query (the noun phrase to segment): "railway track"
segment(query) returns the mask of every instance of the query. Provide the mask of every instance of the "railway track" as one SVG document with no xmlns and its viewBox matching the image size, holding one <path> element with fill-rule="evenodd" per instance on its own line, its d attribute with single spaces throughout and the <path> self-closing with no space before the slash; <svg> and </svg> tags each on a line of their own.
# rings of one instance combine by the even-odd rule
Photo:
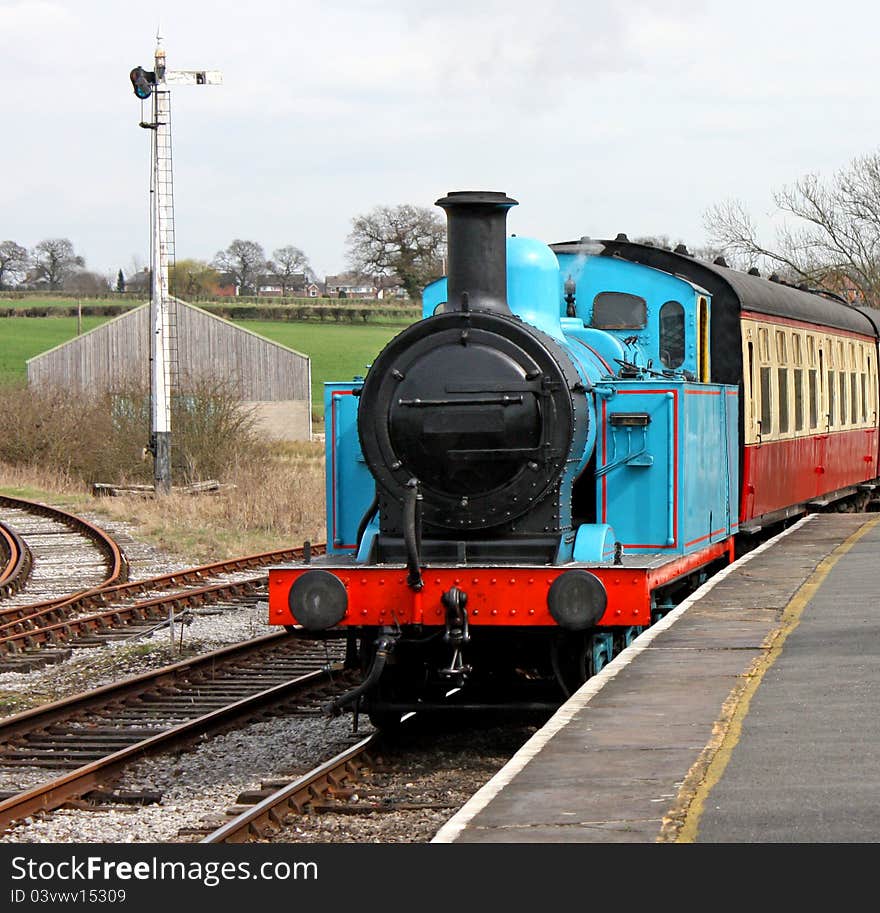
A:
<svg viewBox="0 0 880 913">
<path fill-rule="evenodd" d="M 233 817 L 226 823 L 203 838 L 200 843 L 244 843 L 254 840 L 260 840 L 283 829 L 287 815 L 291 813 L 302 814 L 321 799 L 329 800 L 338 796 L 345 790 L 347 782 L 360 776 L 363 769 L 374 765 L 373 755 L 381 750 L 382 738 L 380 734 L 374 733 L 322 764 L 312 771 L 281 786 L 256 799 L 253 805 Z"/>
<path fill-rule="evenodd" d="M 6 564 L 0 572 L 0 597 L 4 602 L 4 608 L 17 605 L 25 607 L 37 601 L 46 601 L 57 598 L 57 594 L 102 587 L 127 580 L 129 570 L 126 555 L 110 535 L 87 520 L 55 507 L 24 499 L 0 495 L 0 505 L 5 533 L 2 537 L 2 553 L 6 558 Z"/>
<path fill-rule="evenodd" d="M 13 512 L 17 524 L 25 528 L 25 532 L 2 537 L 9 556 L 0 587 L 6 586 L 6 580 L 21 579 L 22 571 L 12 569 L 26 563 L 22 556 L 32 534 L 33 517 L 43 518 L 48 514 L 54 524 L 84 530 L 88 542 L 98 541 L 110 571 L 100 578 L 54 576 L 45 568 L 57 562 L 57 549 L 75 548 L 69 540 L 57 541 L 58 529 L 48 532 L 52 547 L 35 553 L 33 566 L 43 568 L 44 582 L 41 600 L 24 602 L 24 590 L 0 604 L 0 670 L 24 671 L 68 655 L 57 648 L 100 644 L 112 639 L 149 629 L 164 622 L 179 620 L 190 610 L 220 601 L 250 599 L 267 585 L 266 575 L 248 573 L 277 562 L 301 559 L 307 548 L 313 556 L 323 554 L 324 545 L 308 545 L 239 557 L 135 581 L 128 580 L 127 566 L 122 551 L 105 532 L 75 517 L 38 504 L 4 497 L 0 501 L 5 516 Z M 27 593 L 30 597 L 34 589 L 28 585 Z"/>
<path fill-rule="evenodd" d="M 155 753 L 169 751 L 206 734 L 213 734 L 281 706 L 286 715 L 318 715 L 328 699 L 353 684 L 343 669 L 339 649 L 332 645 L 296 639 L 283 632 L 232 646 L 10 717 L 0 725 L 0 766 L 8 780 L 24 768 L 32 776 L 35 769 L 47 773 L 44 783 L 7 794 L 0 802 L 0 829 L 6 830 L 19 820 L 95 794 L 134 761 Z"/>
<path fill-rule="evenodd" d="M 341 656 L 327 656 L 324 645 L 300 641 L 278 634 L 186 661 L 98 691 L 80 699 L 70 699 L 12 717 L 0 726 L 0 768 L 47 772 L 46 782 L 0 797 L 0 828 L 7 828 L 24 818 L 73 803 L 115 802 L 121 798 L 111 787 L 116 776 L 134 761 L 253 718 L 261 709 L 286 702 L 287 714 L 317 715 L 329 695 L 302 697 L 300 687 L 331 687 L 328 671 L 339 680 L 339 691 L 353 683 L 342 684 Z M 37 603 L 0 606 L 0 656 L 31 657 L 49 647 L 71 644 L 99 643 L 145 629 L 171 615 L 176 618 L 218 599 L 253 598 L 266 583 L 265 575 L 251 576 L 249 569 L 303 556 L 300 548 L 248 556 L 135 581 L 103 583 Z M 371 771 L 384 770 L 379 740 L 372 736 L 309 774 L 242 795 L 239 805 L 250 805 L 202 842 L 290 839 L 291 821 L 325 815 L 367 817 L 383 811 L 431 812 L 447 817 L 454 809 L 454 800 L 410 801 L 399 796 L 379 797 Z M 239 659 L 249 651 L 287 643 L 312 652 L 313 669 L 291 678 L 286 657 L 264 655 L 256 660 L 258 670 Z M 22 562 L 26 542 L 20 535 L 17 544 L 7 544 L 0 556 L 9 555 L 0 583 L 9 577 L 14 549 Z M 404 797 L 410 775 L 404 766 L 396 780 Z M 216 583 L 206 583 L 220 574 L 236 578 Z M 311 546 L 312 555 L 322 554 L 323 546 Z M 357 795 L 370 790 L 368 802 Z"/>
<path fill-rule="evenodd" d="M 490 715 L 475 718 L 470 714 L 461 716 L 458 722 L 447 726 L 412 713 L 391 741 L 382 732 L 370 735 L 302 775 L 285 782 L 274 781 L 261 790 L 248 790 L 239 796 L 239 804 L 227 810 L 229 820 L 198 838 L 200 843 L 291 842 L 426 842 L 518 749 L 546 719 L 546 714 L 524 713 L 501 722 Z"/>
<path fill-rule="evenodd" d="M 26 542 L 15 529 L 4 522 L 0 522 L 0 553 L 3 557 L 3 563 L 0 567 L 0 599 L 4 599 L 16 594 L 26 583 L 33 565 L 33 556 Z"/>
</svg>

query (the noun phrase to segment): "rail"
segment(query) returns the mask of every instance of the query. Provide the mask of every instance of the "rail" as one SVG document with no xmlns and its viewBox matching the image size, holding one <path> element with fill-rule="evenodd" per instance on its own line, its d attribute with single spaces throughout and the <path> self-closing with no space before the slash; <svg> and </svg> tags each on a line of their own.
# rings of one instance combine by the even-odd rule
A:
<svg viewBox="0 0 880 913">
<path fill-rule="evenodd" d="M 0 522 L 0 553 L 6 556 L 6 562 L 0 570 L 0 598 L 12 596 L 20 590 L 26 582 L 32 566 L 32 554 L 27 544 L 15 530 L 7 524 Z"/>
<path fill-rule="evenodd" d="M 133 760 L 225 725 L 264 707 L 278 703 L 342 670 L 342 662 L 336 661 L 315 670 L 308 671 L 268 688 L 262 687 L 253 693 L 128 745 L 47 782 L 0 801 L 0 829 L 7 829 L 16 821 L 40 812 L 49 811 L 70 800 L 82 796 L 116 773 Z M 203 669 L 209 673 L 205 680 L 189 684 L 192 689 L 204 689 L 210 698 L 210 688 L 216 683 L 228 684 L 228 680 L 216 676 L 218 663 L 241 663 L 244 657 L 257 658 L 268 649 L 284 641 L 299 645 L 305 644 L 280 633 L 228 647 L 38 708 L 17 715 L 0 724 L 0 741 L 7 746 L 7 754 L 16 752 L 13 744 L 22 744 L 28 733 L 43 733 L 50 727 L 57 728 L 61 722 L 74 720 L 87 711 L 91 717 L 97 708 L 112 706 L 118 708 L 122 700 L 144 698 L 144 707 L 156 706 L 147 696 L 157 688 L 167 690 L 169 684 Z M 194 699 L 183 693 L 180 698 L 182 708 Z M 118 738 L 125 740 L 125 730 L 122 726 Z M 162 707 L 162 714 L 167 717 L 167 709 Z M 265 684 L 259 676 L 255 681 Z"/>
</svg>

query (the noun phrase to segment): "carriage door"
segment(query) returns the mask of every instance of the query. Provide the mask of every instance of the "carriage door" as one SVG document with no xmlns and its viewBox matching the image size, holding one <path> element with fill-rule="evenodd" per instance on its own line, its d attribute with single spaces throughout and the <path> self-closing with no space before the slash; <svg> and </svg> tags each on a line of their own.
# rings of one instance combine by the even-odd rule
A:
<svg viewBox="0 0 880 913">
<path fill-rule="evenodd" d="M 834 408 L 834 379 L 832 346 L 824 346 L 824 339 L 808 334 L 806 338 L 807 345 L 810 428 L 813 435 L 814 449 L 813 462 L 815 478 L 814 495 L 822 493 L 826 487 L 824 476 L 826 468 L 825 463 Z"/>
</svg>

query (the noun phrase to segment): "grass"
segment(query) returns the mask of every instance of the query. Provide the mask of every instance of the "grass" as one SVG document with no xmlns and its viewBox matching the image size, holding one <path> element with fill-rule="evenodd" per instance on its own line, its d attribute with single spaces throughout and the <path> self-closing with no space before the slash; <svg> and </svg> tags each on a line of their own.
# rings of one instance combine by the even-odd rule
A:
<svg viewBox="0 0 880 913">
<path fill-rule="evenodd" d="M 0 386 L 19 385 L 26 383 L 26 360 L 32 357 L 76 337 L 78 320 L 73 317 L 35 318 L 12 317 L 0 319 Z M 82 317 L 82 332 L 86 332 L 105 322 L 109 318 L 95 317 Z"/>
<path fill-rule="evenodd" d="M 92 501 L 91 509 L 132 525 L 138 538 L 194 564 L 198 564 L 291 546 L 299 546 L 307 539 L 316 543 L 325 542 L 323 445 L 301 443 L 293 453 L 289 444 L 274 450 L 272 460 L 255 472 L 248 465 L 234 468 L 221 492 L 201 495 L 172 494 L 159 499 L 123 496 Z"/>
<path fill-rule="evenodd" d="M 323 383 L 336 381 L 347 382 L 356 376 L 365 374 L 368 366 L 389 340 L 408 325 L 404 320 L 399 323 L 357 325 L 299 322 L 253 321 L 233 321 L 239 325 L 258 334 L 309 356 L 311 360 L 313 410 L 323 414 Z"/>
<path fill-rule="evenodd" d="M 0 493 L 58 506 L 76 513 L 85 511 L 127 524 L 136 538 L 193 565 L 302 544 L 307 539 L 315 543 L 325 542 L 324 485 L 324 451 L 322 443 L 275 443 L 268 458 L 261 460 L 258 467 L 246 462 L 229 467 L 221 491 L 197 495 L 174 492 L 158 499 L 132 495 L 101 498 L 92 497 L 89 487 L 64 472 L 34 466 L 14 466 L 0 462 Z"/>
</svg>

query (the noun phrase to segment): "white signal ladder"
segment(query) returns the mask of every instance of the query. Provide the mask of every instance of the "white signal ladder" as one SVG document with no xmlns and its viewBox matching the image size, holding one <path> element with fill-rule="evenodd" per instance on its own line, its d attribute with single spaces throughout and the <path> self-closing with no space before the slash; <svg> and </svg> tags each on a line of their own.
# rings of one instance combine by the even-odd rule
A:
<svg viewBox="0 0 880 913">
<path fill-rule="evenodd" d="M 161 340 L 164 370 L 164 408 L 170 416 L 172 391 L 178 385 L 179 371 L 179 361 L 176 300 L 170 295 L 168 284 L 169 269 L 174 266 L 176 257 L 175 242 L 172 144 L 171 139 L 171 92 L 164 86 L 159 86 L 154 94 L 154 121 L 155 125 L 153 166 L 155 170 L 153 177 L 153 191 L 156 195 L 153 211 L 158 224 L 154 226 L 158 260 L 156 270 L 159 281 L 161 326 L 156 328 Z"/>
</svg>

